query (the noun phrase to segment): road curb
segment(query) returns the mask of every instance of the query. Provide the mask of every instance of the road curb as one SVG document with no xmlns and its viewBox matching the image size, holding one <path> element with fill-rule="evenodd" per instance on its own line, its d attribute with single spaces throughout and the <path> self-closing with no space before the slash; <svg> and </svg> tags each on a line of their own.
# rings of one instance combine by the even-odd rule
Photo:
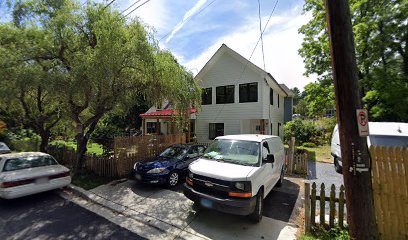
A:
<svg viewBox="0 0 408 240">
<path fill-rule="evenodd" d="M 71 184 L 67 186 L 67 190 L 68 190 L 77 195 L 83 198 L 96 204 L 106 208 L 114 212 L 122 214 L 127 209 L 124 207 L 119 205 L 102 198 L 91 192 L 77 186 Z"/>
<path fill-rule="evenodd" d="M 106 209 L 116 214 L 124 216 L 126 218 L 139 222 L 139 223 L 156 230 L 159 232 L 169 234 L 169 236 L 163 239 L 174 239 L 184 230 L 181 228 L 176 226 L 172 226 L 177 229 L 177 233 L 166 232 L 167 227 L 165 225 L 171 226 L 172 225 L 160 220 L 154 219 L 150 216 L 136 211 L 131 208 L 123 206 L 111 201 L 109 201 L 91 192 L 77 186 L 71 184 L 66 187 L 65 191 L 70 192 L 75 195 L 93 203 L 94 204 Z M 140 235 L 140 232 L 134 232 Z"/>
</svg>

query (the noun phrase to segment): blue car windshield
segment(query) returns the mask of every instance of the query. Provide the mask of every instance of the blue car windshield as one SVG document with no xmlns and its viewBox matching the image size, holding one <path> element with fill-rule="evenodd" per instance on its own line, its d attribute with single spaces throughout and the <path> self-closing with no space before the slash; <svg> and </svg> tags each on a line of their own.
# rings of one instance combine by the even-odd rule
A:
<svg viewBox="0 0 408 240">
<path fill-rule="evenodd" d="M 173 146 L 166 149 L 159 155 L 161 157 L 175 159 L 179 159 L 183 158 L 187 151 L 187 149 L 182 147 L 177 147 Z"/>
</svg>

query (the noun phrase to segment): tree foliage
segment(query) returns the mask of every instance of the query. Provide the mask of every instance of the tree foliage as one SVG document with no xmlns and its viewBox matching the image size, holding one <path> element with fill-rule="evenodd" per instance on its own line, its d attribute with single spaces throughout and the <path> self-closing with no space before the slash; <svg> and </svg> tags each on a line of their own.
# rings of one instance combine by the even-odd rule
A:
<svg viewBox="0 0 408 240">
<path fill-rule="evenodd" d="M 81 168 L 88 140 L 102 117 L 110 112 L 128 108 L 134 105 L 135 96 L 140 95 L 152 103 L 160 102 L 164 99 L 171 101 L 178 112 L 178 122 L 182 125 L 187 123 L 187 114 L 189 107 L 199 105 L 200 90 L 193 80 L 193 76 L 181 67 L 170 52 L 161 50 L 152 36 L 137 19 L 126 19 L 116 10 L 99 3 L 88 2 L 86 6 L 80 6 L 79 2 L 71 0 L 27 0 L 13 2 L 13 18 L 14 22 L 12 27 L 28 31 L 37 30 L 41 32 L 43 40 L 37 51 L 27 59 L 16 58 L 18 62 L 24 60 L 26 65 L 33 67 L 32 62 L 38 59 L 49 61 L 53 68 L 46 73 L 53 72 L 59 76 L 50 78 L 51 84 L 46 83 L 42 77 L 38 78 L 40 82 L 53 87 L 52 91 L 58 95 L 57 100 L 48 102 L 61 102 L 64 115 L 74 122 L 76 131 L 77 151 L 77 168 Z M 32 52 L 28 42 L 27 45 L 20 47 L 25 51 Z M 23 66 L 25 72 L 28 66 Z"/>
<path fill-rule="evenodd" d="M 356 48 L 356 55 L 359 72 L 361 91 L 364 105 L 370 110 L 370 119 L 381 121 L 408 121 L 408 13 L 408 2 L 404 0 L 351 0 L 350 4 Z M 312 13 L 312 19 L 300 28 L 299 32 L 305 35 L 299 54 L 303 57 L 306 69 L 305 75 L 318 74 L 320 82 L 331 79 L 331 70 L 328 35 L 326 28 L 324 0 L 305 0 L 303 11 Z"/>
<path fill-rule="evenodd" d="M 334 108 L 334 91 L 333 86 L 330 80 L 325 79 L 318 82 L 306 84 L 304 92 L 306 94 L 304 98 L 307 106 L 307 116 L 312 117 L 320 117 L 324 115 L 329 108 Z"/>
<path fill-rule="evenodd" d="M 62 74 L 55 70 L 56 64 L 51 60 L 36 57 L 42 52 L 42 47 L 47 44 L 48 40 L 44 31 L 36 27 L 26 28 L 21 28 L 11 24 L 2 24 L 0 27 L 0 53 L 1 57 L 0 62 L 0 94 L 2 98 L 0 105 L 0 113 L 2 118 L 6 121 L 12 119 L 11 125 L 23 125 L 36 131 L 41 137 L 40 151 L 46 151 L 51 130 L 58 122 L 61 118 L 61 102 L 58 95 L 54 93 L 56 88 L 54 81 L 61 78 Z"/>
</svg>

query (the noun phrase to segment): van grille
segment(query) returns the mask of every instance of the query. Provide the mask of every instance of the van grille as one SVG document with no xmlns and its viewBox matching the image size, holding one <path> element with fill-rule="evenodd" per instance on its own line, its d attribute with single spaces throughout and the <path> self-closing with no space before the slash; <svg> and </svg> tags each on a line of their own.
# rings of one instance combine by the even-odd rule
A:
<svg viewBox="0 0 408 240">
<path fill-rule="evenodd" d="M 196 174 L 194 174 L 194 179 L 205 181 L 209 181 L 216 184 L 222 185 L 227 187 L 231 187 L 231 184 L 233 184 L 229 181 L 222 180 L 209 177 Z"/>
<path fill-rule="evenodd" d="M 232 183 L 228 181 L 221 180 L 195 174 L 193 179 L 194 183 L 193 185 L 193 189 L 199 192 L 209 195 L 220 198 L 226 198 L 228 197 L 228 193 L 231 188 Z M 210 186 L 206 185 L 206 183 L 210 183 Z"/>
</svg>

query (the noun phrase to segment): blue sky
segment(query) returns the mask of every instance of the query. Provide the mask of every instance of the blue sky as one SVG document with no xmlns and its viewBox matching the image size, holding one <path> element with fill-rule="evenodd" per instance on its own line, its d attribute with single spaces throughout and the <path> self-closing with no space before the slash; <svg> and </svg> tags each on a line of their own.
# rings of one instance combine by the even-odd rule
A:
<svg viewBox="0 0 408 240">
<path fill-rule="evenodd" d="M 212 3 L 213 0 L 151 0 L 128 16 L 138 17 L 146 24 L 153 28 L 156 39 L 161 39 L 160 46 L 170 50 L 178 58 L 180 63 L 196 74 L 223 43 L 230 47 L 245 57 L 249 57 L 259 37 L 258 1 L 254 0 L 216 0 Z M 303 76 L 304 66 L 301 58 L 297 52 L 301 45 L 302 35 L 298 34 L 298 28 L 310 19 L 310 14 L 302 15 L 303 0 L 280 0 L 264 35 L 265 62 L 266 70 L 272 74 L 279 83 L 284 83 L 290 87 L 297 87 L 302 89 L 308 83 L 316 80 L 316 76 L 308 77 Z M 275 3 L 275 0 L 260 0 L 262 22 L 264 26 Z M 122 11 L 138 0 L 115 0 L 112 6 Z M 251 61 L 263 69 L 261 46 L 259 44 L 251 60 Z M 0 18 L 3 22 L 7 17 L 7 11 L 4 6 L 0 6 Z M 210 3 L 211 5 L 206 8 L 199 14 L 194 15 Z M 110 2 L 110 0 L 99 0 L 99 2 Z M 142 0 L 135 6 L 146 1 Z M 183 18 L 188 20 L 183 22 Z M 129 12 L 132 8 L 125 13 Z"/>
</svg>

